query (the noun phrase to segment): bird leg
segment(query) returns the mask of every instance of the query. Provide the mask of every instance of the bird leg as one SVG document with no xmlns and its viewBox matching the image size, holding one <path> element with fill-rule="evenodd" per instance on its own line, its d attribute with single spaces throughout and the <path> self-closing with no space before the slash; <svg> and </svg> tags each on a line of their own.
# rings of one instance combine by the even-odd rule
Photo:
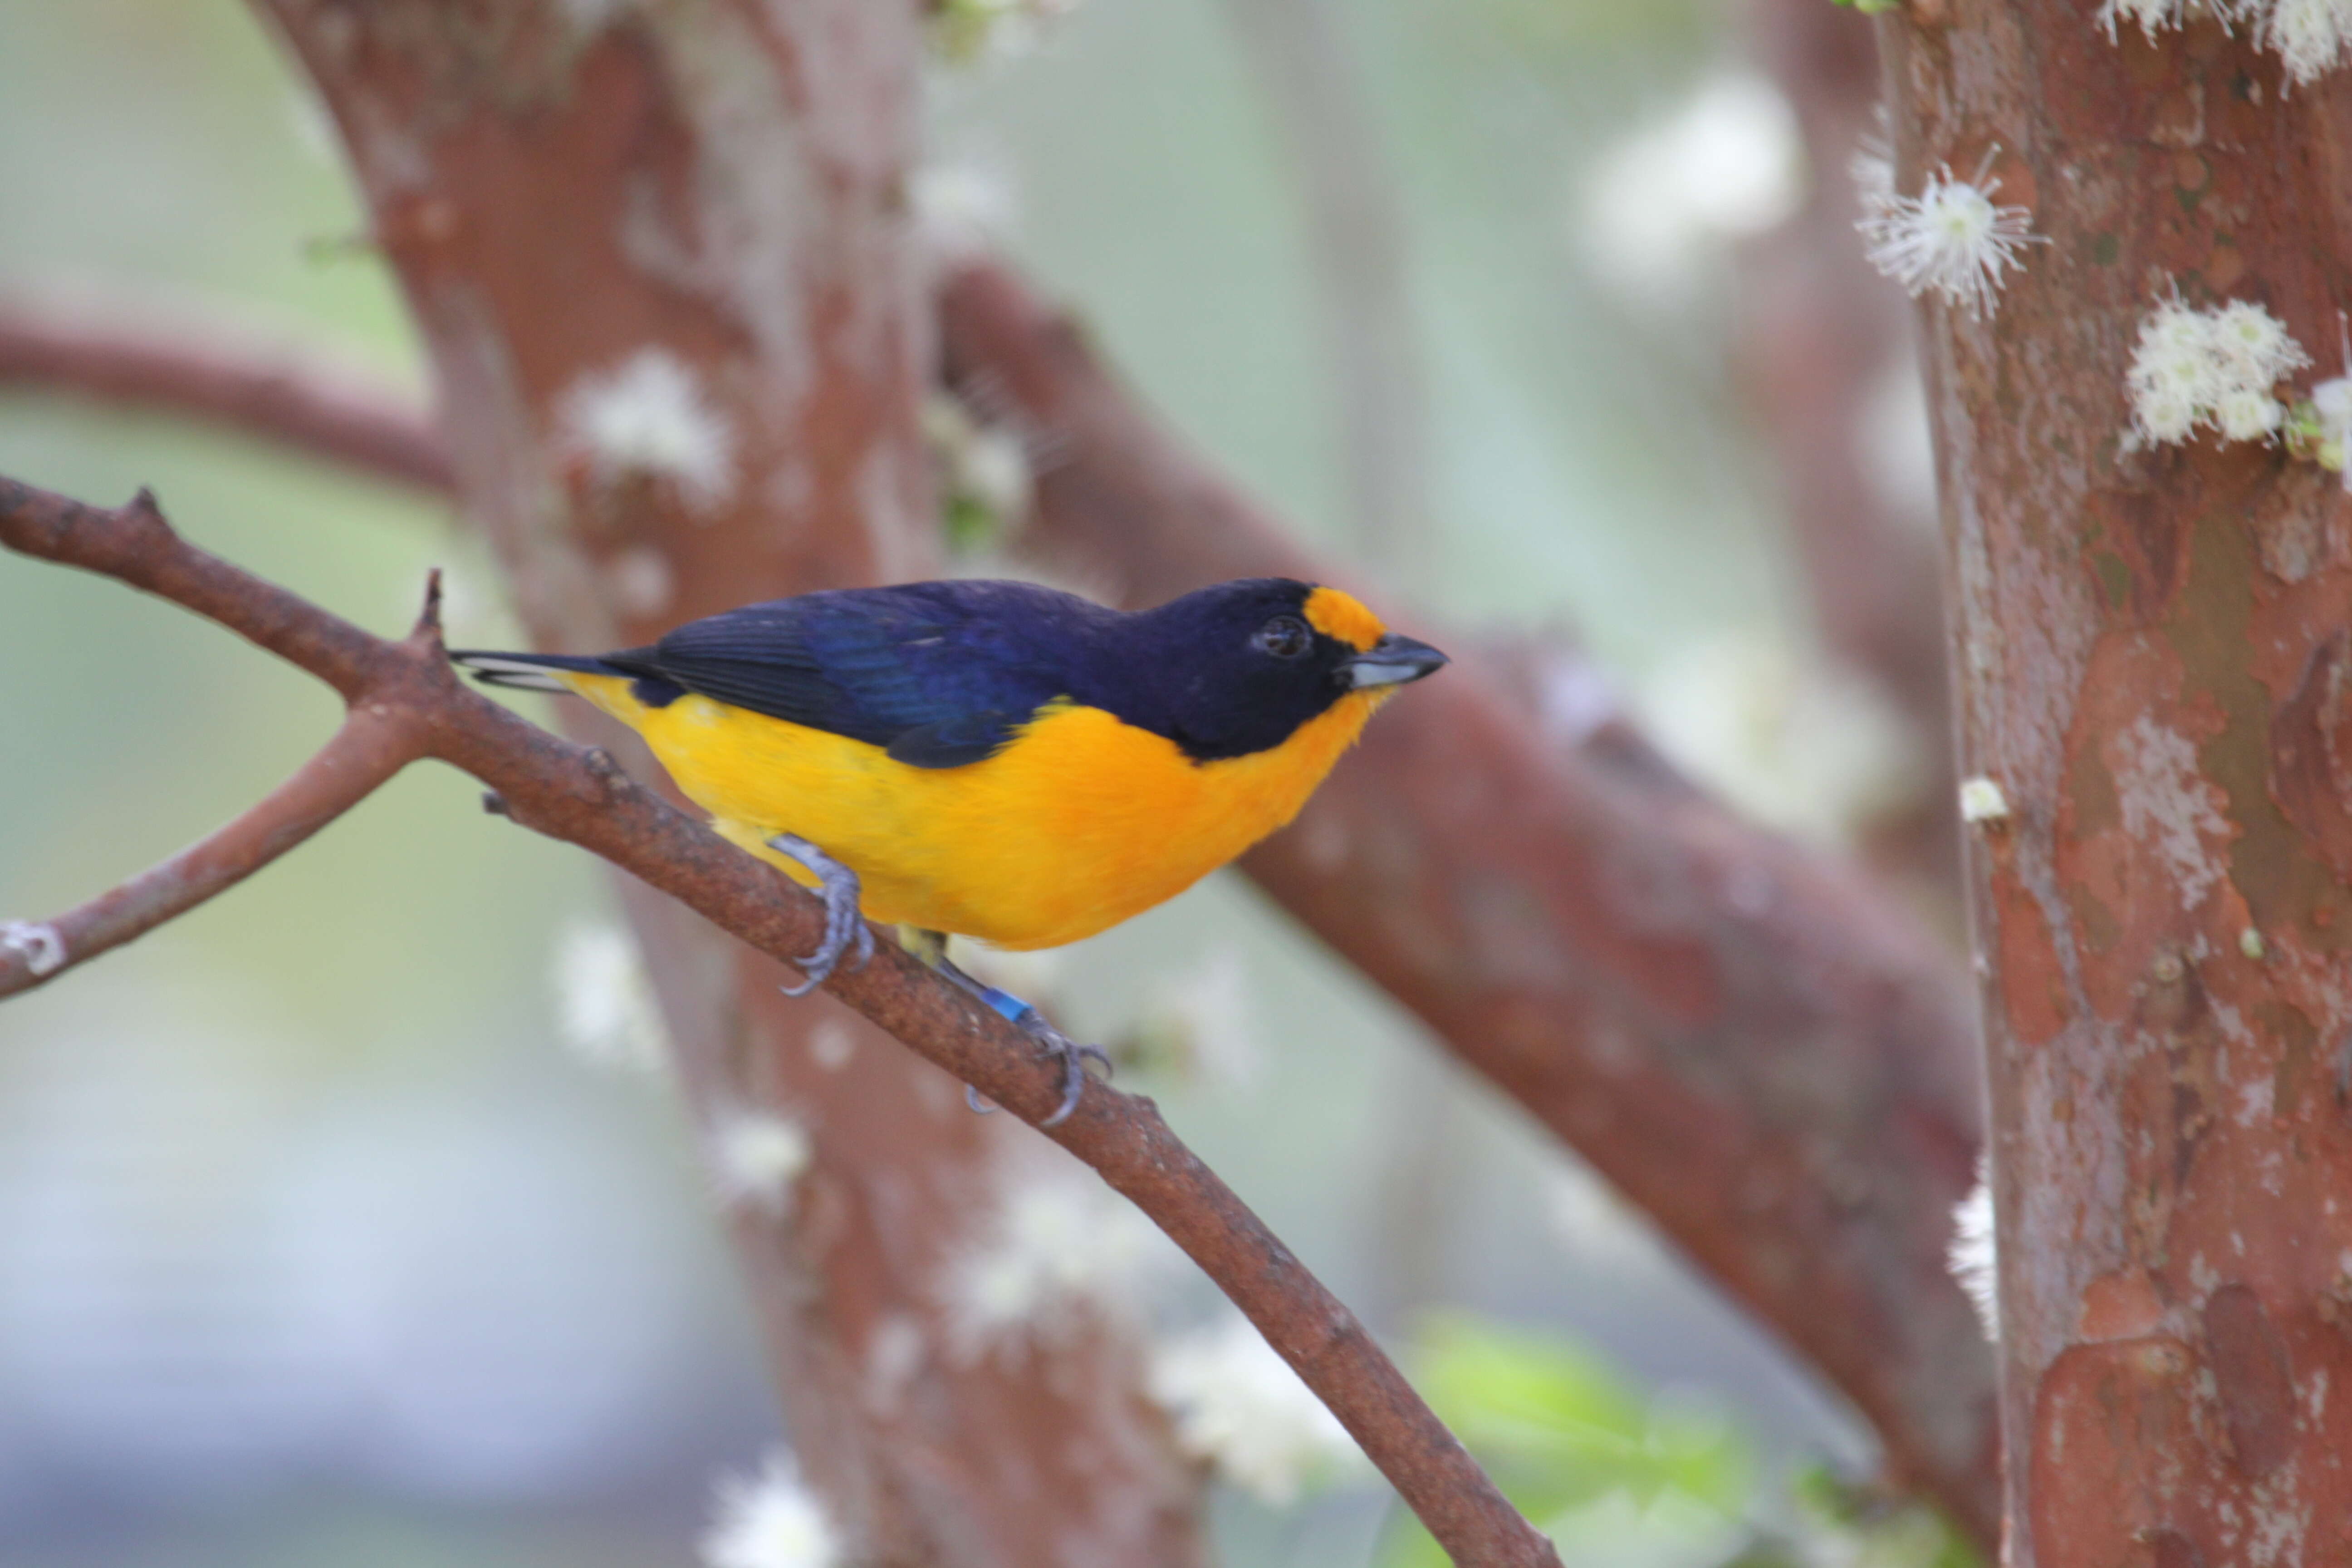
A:
<svg viewBox="0 0 2352 1568">
<path fill-rule="evenodd" d="M 808 841 L 793 835 L 781 834 L 767 839 L 768 846 L 791 858 L 818 878 L 826 912 L 826 932 L 816 952 L 796 961 L 805 974 L 802 984 L 781 987 L 786 996 L 798 997 L 809 994 L 829 978 L 853 943 L 856 949 L 851 969 L 862 968 L 873 954 L 873 936 L 860 911 L 861 887 L 856 874 Z"/>
<path fill-rule="evenodd" d="M 1064 1095 L 1055 1110 L 1039 1124 L 1042 1128 L 1057 1125 L 1074 1112 L 1087 1077 L 1085 1065 L 1088 1059 L 1101 1063 L 1107 1076 L 1113 1068 L 1108 1055 L 1097 1047 L 1074 1042 L 1052 1026 L 1034 1005 L 970 975 L 946 957 L 944 933 L 902 927 L 902 945 L 952 983 L 1014 1024 L 1036 1044 L 1041 1053 L 1061 1063 L 1064 1074 Z M 975 1111 L 984 1113 L 993 1109 L 968 1084 L 966 1100 Z"/>
</svg>

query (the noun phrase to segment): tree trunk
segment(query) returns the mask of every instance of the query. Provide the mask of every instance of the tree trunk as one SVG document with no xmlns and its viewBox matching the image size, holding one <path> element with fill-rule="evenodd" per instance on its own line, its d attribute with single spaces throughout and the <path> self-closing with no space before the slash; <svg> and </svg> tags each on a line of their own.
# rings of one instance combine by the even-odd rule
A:
<svg viewBox="0 0 2352 1568">
<path fill-rule="evenodd" d="M 326 96 L 436 366 L 464 512 L 494 540 L 535 643 L 574 652 L 644 642 L 677 622 L 764 596 L 932 574 L 936 528 L 919 410 L 930 376 L 930 305 L 904 200 L 917 139 L 919 8 L 858 0 L 718 0 L 660 7 L 270 0 L 268 7 Z M 1087 1313 L 1048 1350 L 969 1354 L 946 1331 L 942 1282 L 958 1246 L 981 1231 L 1009 1148 L 1033 1136 L 1011 1119 L 972 1117 L 957 1084 L 828 999 L 784 1000 L 777 986 L 795 978 L 660 897 L 632 887 L 626 903 L 648 954 L 696 1119 L 706 1129 L 750 1106 L 785 1112 L 809 1131 L 814 1159 L 782 1205 L 737 1204 L 733 1226 L 804 1465 L 864 1563 L 1091 1566 L 1198 1562 L 1197 1483 L 1140 1391 L 1136 1344 L 1117 1324 Z M 595 736 L 642 764 L 643 752 L 604 730 Z"/>
<path fill-rule="evenodd" d="M 2347 277 L 2347 94 L 2341 76 L 2291 89 L 2276 58 L 2206 19 L 2148 39 L 2128 26 L 2111 42 L 2086 0 L 1916 0 L 1884 26 L 1906 192 L 1939 163 L 1965 177 L 1993 150 L 2000 200 L 2030 206 L 2042 235 L 1987 321 L 1931 307 L 1927 373 L 1943 499 L 1963 771 L 1998 783 L 2013 815 L 1972 829 L 1969 872 L 1985 1003 L 1999 1224 L 2010 1563 L 2044 1568 L 2334 1563 L 2352 1553 L 2352 1123 L 2346 1115 L 2352 927 L 2352 740 L 2342 724 L 2352 656 L 2352 511 L 2335 477 L 2266 443 L 2135 445 L 2124 385 L 2142 319 L 2175 287 L 2189 305 L 2262 301 L 2332 367 Z"/>
</svg>

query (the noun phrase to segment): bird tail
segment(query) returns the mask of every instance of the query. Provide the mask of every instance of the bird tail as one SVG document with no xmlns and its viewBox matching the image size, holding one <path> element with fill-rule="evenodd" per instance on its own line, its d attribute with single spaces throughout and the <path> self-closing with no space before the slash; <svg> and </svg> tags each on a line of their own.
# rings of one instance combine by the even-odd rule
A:
<svg viewBox="0 0 2352 1568">
<path fill-rule="evenodd" d="M 555 672 L 627 678 L 627 672 L 600 658 L 475 650 L 451 650 L 448 656 L 452 663 L 471 672 L 483 684 L 552 692 L 574 692 L 577 689 Z"/>
</svg>

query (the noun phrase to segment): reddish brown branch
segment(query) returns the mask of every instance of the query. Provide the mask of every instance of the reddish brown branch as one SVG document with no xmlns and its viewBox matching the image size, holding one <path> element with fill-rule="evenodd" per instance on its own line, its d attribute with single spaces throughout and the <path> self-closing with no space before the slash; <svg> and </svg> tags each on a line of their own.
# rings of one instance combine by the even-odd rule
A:
<svg viewBox="0 0 2352 1568">
<path fill-rule="evenodd" d="M 588 849 L 673 897 L 760 951 L 788 962 L 816 945 L 824 927 L 819 902 L 631 780 L 604 753 L 569 744 L 460 685 L 446 663 L 431 615 L 405 643 L 377 638 L 179 540 L 146 497 L 111 512 L 0 479 L 0 546 L 104 574 L 207 616 L 334 685 L 364 720 L 390 726 L 383 743 L 449 762 L 497 790 L 517 822 Z M 1047 1133 L 1130 1199 L 1202 1266 L 1329 1407 L 1444 1548 L 1461 1563 L 1558 1564 L 1551 1544 L 1520 1518 L 1346 1309 L 1171 1131 L 1149 1100 L 1091 1087 L 1075 1115 Z M 826 989 L 931 1061 L 1034 1125 L 1055 1108 L 1059 1076 L 1041 1064 L 1023 1034 L 887 942 L 864 969 L 829 980 Z M 283 847 L 260 833 L 244 842 L 247 872 Z"/>
<path fill-rule="evenodd" d="M 0 384 L 76 393 L 99 401 L 203 417 L 395 483 L 446 491 L 453 482 L 447 448 L 436 424 L 414 398 L 352 367 L 229 334 L 110 310 L 104 316 L 26 299 L 0 298 Z"/>
<path fill-rule="evenodd" d="M 122 945 L 236 885 L 296 847 L 357 804 L 422 752 L 419 735 L 401 710 L 355 706 L 332 740 L 277 790 L 214 834 L 160 864 L 52 921 L 18 931 L 16 942 L 0 937 L 0 998 L 45 984 L 72 967 Z"/>
<path fill-rule="evenodd" d="M 1317 933 L 1428 1022 L 1454 1049 L 1588 1156 L 1717 1279 L 1817 1364 L 1877 1426 L 1897 1476 L 1928 1491 L 1987 1542 L 1997 1525 L 1992 1365 L 1971 1310 L 1943 1267 L 1952 1207 L 1970 1185 L 1979 1105 L 1968 998 L 1953 964 L 1906 913 L 1849 873 L 1741 824 L 1633 748 L 1553 745 L 1500 677 L 1472 656 L 1376 726 L 1291 828 L 1246 857 L 1244 868 Z M 1213 580 L 1263 574 L 1334 579 L 1223 480 L 1171 439 L 1092 358 L 1081 335 L 999 268 L 974 267 L 949 282 L 943 336 L 950 379 L 987 412 L 1027 428 L 1046 463 L 1029 547 L 1129 603 L 1150 603 Z"/>
</svg>

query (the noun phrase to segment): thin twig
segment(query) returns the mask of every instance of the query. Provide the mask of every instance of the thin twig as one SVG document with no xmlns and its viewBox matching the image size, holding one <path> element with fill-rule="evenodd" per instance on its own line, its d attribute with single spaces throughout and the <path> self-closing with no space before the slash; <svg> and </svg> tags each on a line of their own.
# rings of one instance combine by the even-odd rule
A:
<svg viewBox="0 0 2352 1568">
<path fill-rule="evenodd" d="M 145 492 L 121 510 L 101 510 L 0 479 L 0 544 L 26 554 L 105 574 L 206 616 L 334 685 L 359 711 L 413 731 L 419 752 L 458 766 L 497 792 L 516 822 L 591 850 L 685 903 L 755 948 L 787 962 L 816 946 L 824 924 L 820 902 L 627 777 L 607 755 L 564 742 L 460 684 L 446 661 L 431 609 L 406 642 L 381 640 L 181 541 Z M 1168 1128 L 1150 1100 L 1095 1085 L 1068 1121 L 1045 1131 L 1131 1200 L 1200 1264 L 1327 1405 L 1444 1547 L 1464 1564 L 1559 1564 L 1551 1544 L 1517 1514 L 1348 1310 Z M 1040 1061 L 1024 1035 L 887 942 L 864 969 L 831 978 L 825 988 L 930 1060 L 1035 1126 L 1059 1101 L 1059 1074 Z M 277 851 L 265 833 L 246 843 L 249 870 Z"/>
<path fill-rule="evenodd" d="M 138 937 L 226 890 L 293 848 L 353 806 L 423 752 L 417 734 L 400 711 L 353 708 L 334 737 L 283 784 L 230 823 L 192 847 L 54 920 L 36 924 L 14 921 L 0 928 L 0 999 L 36 987 L 99 955 Z"/>
</svg>

